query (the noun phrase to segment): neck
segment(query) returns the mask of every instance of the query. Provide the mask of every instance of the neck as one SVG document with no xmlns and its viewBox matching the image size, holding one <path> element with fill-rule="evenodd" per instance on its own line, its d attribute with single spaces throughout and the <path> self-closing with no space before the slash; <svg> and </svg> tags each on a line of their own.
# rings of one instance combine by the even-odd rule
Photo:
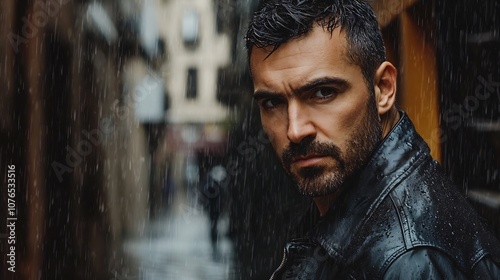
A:
<svg viewBox="0 0 500 280">
<path fill-rule="evenodd" d="M 313 199 L 319 212 L 321 217 L 325 216 L 328 211 L 331 204 L 337 199 L 341 192 L 342 191 L 340 191 L 335 192 L 335 193 L 323 196 L 315 197 Z"/>
<path fill-rule="evenodd" d="M 392 107 L 386 114 L 380 116 L 382 129 L 382 138 L 385 138 L 389 133 L 395 125 L 396 125 L 400 118 L 400 116 L 399 112 L 396 107 Z"/>
</svg>

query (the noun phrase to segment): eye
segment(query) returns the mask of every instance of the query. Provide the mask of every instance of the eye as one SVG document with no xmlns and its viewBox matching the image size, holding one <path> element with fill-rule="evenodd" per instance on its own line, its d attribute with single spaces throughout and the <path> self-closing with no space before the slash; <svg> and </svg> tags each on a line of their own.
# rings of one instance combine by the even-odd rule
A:
<svg viewBox="0 0 500 280">
<path fill-rule="evenodd" d="M 332 88 L 318 88 L 314 93 L 313 97 L 316 98 L 323 99 L 327 99 L 335 96 L 338 92 L 336 89 Z"/>
<path fill-rule="evenodd" d="M 261 101 L 260 105 L 265 109 L 272 109 L 280 105 L 283 102 L 278 98 L 268 98 L 270 99 L 265 99 Z"/>
</svg>

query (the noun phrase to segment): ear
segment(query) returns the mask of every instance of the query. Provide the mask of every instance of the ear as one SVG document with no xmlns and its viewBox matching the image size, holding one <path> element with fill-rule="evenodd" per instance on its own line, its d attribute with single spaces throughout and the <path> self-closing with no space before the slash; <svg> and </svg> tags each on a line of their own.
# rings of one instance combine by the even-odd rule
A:
<svg viewBox="0 0 500 280">
<path fill-rule="evenodd" d="M 390 62 L 384 61 L 378 68 L 375 74 L 374 80 L 375 94 L 376 102 L 378 110 L 378 114 L 381 116 L 387 113 L 394 106 L 396 98 L 397 82 L 397 70 Z"/>
</svg>

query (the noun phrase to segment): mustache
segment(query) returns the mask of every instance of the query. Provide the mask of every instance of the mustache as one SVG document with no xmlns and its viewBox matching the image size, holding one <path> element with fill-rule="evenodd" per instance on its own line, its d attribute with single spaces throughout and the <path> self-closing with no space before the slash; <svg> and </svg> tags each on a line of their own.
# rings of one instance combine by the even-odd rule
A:
<svg viewBox="0 0 500 280">
<path fill-rule="evenodd" d="M 309 141 L 311 142 L 299 143 L 290 143 L 285 149 L 282 153 L 281 158 L 284 165 L 289 169 L 292 163 L 300 157 L 305 156 L 311 154 L 322 156 L 329 156 L 335 159 L 342 165 L 343 165 L 340 148 L 332 144 L 323 143 L 316 141 Z"/>
</svg>

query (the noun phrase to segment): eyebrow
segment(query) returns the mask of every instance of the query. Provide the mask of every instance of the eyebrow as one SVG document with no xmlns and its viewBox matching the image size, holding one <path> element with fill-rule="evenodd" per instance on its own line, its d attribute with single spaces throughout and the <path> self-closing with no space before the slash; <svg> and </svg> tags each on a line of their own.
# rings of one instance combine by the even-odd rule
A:
<svg viewBox="0 0 500 280">
<path fill-rule="evenodd" d="M 256 91 L 253 95 L 253 99 L 257 101 L 257 102 L 262 100 L 264 99 L 273 98 L 279 96 L 280 94 L 273 92 L 262 90 L 258 90 L 260 91 Z"/>
<path fill-rule="evenodd" d="M 346 80 L 341 78 L 335 77 L 323 77 L 311 81 L 295 90 L 293 91 L 298 93 L 305 92 L 309 91 L 313 89 L 325 86 L 334 85 L 344 90 L 350 87 L 350 83 Z"/>
<path fill-rule="evenodd" d="M 299 95 L 302 93 L 307 92 L 313 89 L 328 86 L 334 85 L 338 87 L 343 91 L 351 87 L 351 84 L 346 80 L 341 78 L 333 77 L 323 77 L 321 78 L 315 79 L 300 87 L 294 90 L 293 90 L 295 95 Z M 273 98 L 281 95 L 280 93 L 264 90 L 258 90 L 253 93 L 253 98 L 257 101 L 268 98 Z"/>
</svg>

